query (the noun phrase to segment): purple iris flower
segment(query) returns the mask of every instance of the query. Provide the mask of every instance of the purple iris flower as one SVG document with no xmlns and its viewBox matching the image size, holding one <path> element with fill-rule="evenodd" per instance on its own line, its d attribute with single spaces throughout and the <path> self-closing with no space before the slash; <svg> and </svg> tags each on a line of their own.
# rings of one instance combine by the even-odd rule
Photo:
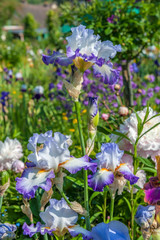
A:
<svg viewBox="0 0 160 240">
<path fill-rule="evenodd" d="M 103 191 L 103 188 L 107 185 L 109 185 L 113 183 L 116 177 L 121 175 L 122 176 L 126 179 L 130 181 L 130 184 L 134 184 L 138 181 L 138 177 L 135 176 L 130 170 L 127 166 L 128 165 L 120 162 L 120 161 L 124 153 L 125 152 L 120 150 L 117 144 L 113 143 L 105 143 L 107 144 L 102 144 L 100 153 L 96 154 L 96 162 L 98 167 L 96 173 L 88 176 L 88 183 L 91 188 L 95 191 Z"/>
<path fill-rule="evenodd" d="M 155 213 L 155 206 L 150 206 L 152 205 L 145 206 L 139 205 L 137 209 L 137 211 L 135 216 L 135 220 L 140 227 L 143 228 L 147 229 L 148 228 L 152 225 L 154 219 Z"/>
<path fill-rule="evenodd" d="M 61 53 L 57 52 L 53 52 L 53 54 L 48 56 L 43 54 L 42 57 L 43 62 L 47 65 L 56 63 L 62 66 L 67 66 L 73 64 L 82 72 L 84 72 L 94 65 L 94 70 L 96 74 L 100 74 L 100 77 L 104 79 L 104 83 L 109 84 L 114 84 L 119 77 L 119 71 L 115 70 L 111 64 L 110 60 L 115 57 L 116 53 L 121 51 L 121 45 L 115 45 L 115 47 L 111 41 L 107 41 L 101 42 L 99 35 L 94 35 L 93 30 L 89 29 L 82 25 L 71 29 L 72 35 L 66 38 L 68 42 L 66 53 L 67 56 Z"/>
<path fill-rule="evenodd" d="M 155 101 L 155 102 L 158 106 L 160 103 L 160 99 L 156 98 Z"/>
<path fill-rule="evenodd" d="M 94 171 L 96 167 L 96 163 L 90 163 L 87 155 L 80 158 L 76 158 L 70 155 L 69 146 L 73 144 L 69 136 L 66 136 L 58 132 L 54 133 L 54 136 L 52 136 L 52 131 L 49 131 L 43 134 L 39 134 L 35 133 L 29 140 L 29 142 L 27 146 L 29 150 L 33 152 L 28 156 L 28 160 L 33 163 L 34 163 L 34 167 L 29 167 L 25 169 L 21 177 L 22 178 L 16 178 L 17 183 L 16 186 L 16 190 L 23 194 L 24 198 L 34 198 L 36 190 L 40 187 L 46 191 L 50 190 L 52 186 L 52 181 L 51 179 L 55 178 L 55 173 L 59 172 L 63 167 L 71 173 L 74 174 L 81 170 L 82 168 L 86 170 L 87 169 Z M 38 144 L 43 144 L 42 149 L 38 150 L 37 147 Z"/>
<path fill-rule="evenodd" d="M 153 205 L 157 203 L 160 199 L 160 186 L 158 177 L 152 177 L 148 180 L 150 181 L 144 185 L 144 189 L 145 195 L 144 201 L 148 203 L 149 204 L 153 204 Z"/>
<path fill-rule="evenodd" d="M 136 63 L 132 63 L 132 67 L 134 72 L 137 73 L 139 72 L 139 69 Z"/>
<path fill-rule="evenodd" d="M 112 16 L 107 18 L 107 22 L 111 23 L 115 23 L 115 19 L 117 19 L 117 16 L 113 15 L 110 15 Z"/>
<path fill-rule="evenodd" d="M 132 81 L 131 84 L 133 89 L 136 89 L 137 88 L 137 84 Z"/>
<path fill-rule="evenodd" d="M 160 91 L 160 86 L 157 86 L 154 88 L 154 92 L 157 93 Z"/>
<path fill-rule="evenodd" d="M 50 83 L 49 86 L 49 91 L 55 87 L 54 83 Z"/>
<path fill-rule="evenodd" d="M 17 229 L 16 225 L 12 225 L 8 223 L 0 223 L 0 239 L 14 239 L 15 237 L 15 233 L 14 233 Z"/>
</svg>

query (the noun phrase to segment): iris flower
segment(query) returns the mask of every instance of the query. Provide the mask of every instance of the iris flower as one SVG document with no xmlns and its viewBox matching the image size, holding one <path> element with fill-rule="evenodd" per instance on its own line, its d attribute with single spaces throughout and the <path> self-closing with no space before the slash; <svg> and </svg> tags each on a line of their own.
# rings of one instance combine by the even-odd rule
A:
<svg viewBox="0 0 160 240">
<path fill-rule="evenodd" d="M 70 230 L 70 234 L 74 237 L 75 236 L 79 234 L 77 233 L 82 233 L 82 235 L 83 235 L 83 239 L 104 240 L 130 240 L 128 228 L 122 223 L 118 221 L 111 221 L 111 222 L 107 224 L 102 222 L 103 223 L 100 223 L 94 227 L 92 228 L 91 232 L 88 231 L 83 233 L 81 228 L 78 232 L 78 227 L 76 230 L 76 227 Z"/>
<path fill-rule="evenodd" d="M 58 236 L 63 236 L 72 229 L 73 232 L 75 230 L 73 229 L 78 229 L 79 233 L 85 234 L 85 235 L 89 234 L 88 231 L 82 228 L 78 225 L 75 225 L 78 219 L 78 214 L 70 208 L 64 199 L 62 198 L 60 201 L 55 199 L 50 199 L 50 204 L 45 210 L 45 212 L 40 212 L 40 217 L 44 223 L 44 224 L 39 223 L 38 221 L 35 227 L 32 223 L 29 227 L 26 223 L 24 223 L 23 228 L 24 232 L 22 233 L 25 235 L 29 235 L 31 238 L 35 233 L 39 232 L 43 235 L 46 233 L 50 234 L 48 235 L 52 235 L 54 234 Z"/>
<path fill-rule="evenodd" d="M 84 237 L 82 238 L 87 240 L 91 239 L 96 240 L 130 240 L 129 233 L 127 227 L 122 223 L 118 221 L 111 221 L 111 222 L 107 224 L 103 223 L 98 224 L 97 226 L 93 227 L 91 232 L 84 229 L 78 225 L 76 225 L 78 218 L 78 214 L 70 208 L 64 199 L 62 199 L 59 201 L 55 199 L 51 199 L 50 201 L 50 205 L 45 209 L 45 212 L 40 212 L 40 217 L 44 223 L 44 224 L 39 223 L 38 221 L 35 227 L 33 223 L 29 226 L 25 223 L 24 222 L 23 228 L 24 232 L 22 233 L 25 235 L 29 235 L 29 237 L 32 237 L 35 233 L 40 232 L 43 236 L 46 232 L 50 235 L 55 235 L 60 237 L 65 235 L 68 231 L 70 233 L 72 237 L 74 237 L 80 234 Z"/>
<path fill-rule="evenodd" d="M 28 150 L 30 150 L 33 152 L 28 157 L 29 163 L 27 163 L 27 167 L 22 174 L 21 178 L 16 178 L 17 183 L 16 186 L 17 191 L 24 195 L 24 198 L 34 198 L 36 190 L 40 187 L 44 189 L 45 191 L 49 191 L 52 186 L 52 179 L 55 178 L 56 174 L 63 168 L 67 170 L 72 174 L 76 173 L 83 168 L 88 169 L 94 172 L 96 165 L 95 163 L 90 163 L 87 155 L 80 158 L 76 158 L 70 155 L 69 147 L 72 143 L 70 137 L 64 135 L 58 132 L 54 133 L 54 137 L 52 137 L 52 131 L 49 131 L 44 134 L 39 134 L 35 133 L 29 140 L 28 146 Z M 40 145 L 38 148 L 38 144 Z"/>
<path fill-rule="evenodd" d="M 124 153 L 124 151 L 120 150 L 117 144 L 113 143 L 105 143 L 107 144 L 102 144 L 101 148 L 101 152 L 96 155 L 96 160 L 97 166 L 98 164 L 97 171 L 93 175 L 89 175 L 88 183 L 91 188 L 95 191 L 103 191 L 103 188 L 107 185 L 114 184 L 114 182 L 118 179 L 124 179 L 129 180 L 131 185 L 136 183 L 138 179 L 130 170 L 127 165 L 128 164 L 123 163 L 119 163 Z M 117 184 L 115 184 L 116 188 L 118 189 Z"/>
<path fill-rule="evenodd" d="M 110 60 L 115 57 L 116 53 L 121 51 L 121 45 L 115 45 L 115 47 L 111 41 L 107 41 L 101 42 L 99 35 L 94 35 L 94 31 L 90 29 L 86 29 L 86 26 L 80 25 L 71 29 L 72 35 L 66 38 L 68 42 L 66 51 L 66 55 L 58 52 L 53 52 L 53 54 L 48 56 L 43 54 L 42 59 L 46 65 L 55 63 L 63 66 L 67 66 L 73 64 L 82 72 L 86 71 L 89 68 L 94 65 L 94 69 L 95 73 L 99 74 L 106 84 L 115 84 L 119 77 L 119 72 L 113 68 L 113 66 Z"/>
<path fill-rule="evenodd" d="M 150 206 L 152 205 L 145 206 L 139 205 L 137 209 L 136 215 L 135 216 L 135 220 L 140 227 L 143 228 L 148 228 L 152 225 L 155 215 L 155 206 Z"/>
<path fill-rule="evenodd" d="M 10 240 L 15 238 L 15 233 L 14 233 L 17 229 L 18 228 L 14 225 L 12 225 L 8 223 L 0 223 L 0 238 L 1 240 L 6 239 Z"/>
</svg>

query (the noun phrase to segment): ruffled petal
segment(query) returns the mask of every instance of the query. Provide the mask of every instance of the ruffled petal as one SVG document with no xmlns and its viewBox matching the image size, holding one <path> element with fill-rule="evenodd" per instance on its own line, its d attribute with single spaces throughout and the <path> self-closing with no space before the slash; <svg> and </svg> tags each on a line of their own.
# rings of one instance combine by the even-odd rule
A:
<svg viewBox="0 0 160 240">
<path fill-rule="evenodd" d="M 152 205 L 145 206 L 139 205 L 137 209 L 136 215 L 135 216 L 135 220 L 138 225 L 143 228 L 148 228 L 152 225 L 155 215 L 155 206 L 150 206 Z"/>
<path fill-rule="evenodd" d="M 83 228 L 78 225 L 77 225 L 73 227 L 69 227 L 68 230 L 72 237 L 74 237 L 80 234 L 82 234 L 84 240 L 87 240 L 92 239 L 92 235 L 91 232 L 90 232 Z"/>
<path fill-rule="evenodd" d="M 37 222 L 36 226 L 34 228 L 34 224 L 32 224 L 29 226 L 25 223 L 24 223 L 22 228 L 23 230 L 23 234 L 25 235 L 29 235 L 29 237 L 32 237 L 35 233 L 40 232 L 41 224 L 40 222 Z"/>
<path fill-rule="evenodd" d="M 23 194 L 24 198 L 30 199 L 28 198 L 33 198 L 35 195 L 36 190 L 40 187 L 46 191 L 49 191 L 52 186 L 52 184 L 51 179 L 55 177 L 54 172 L 52 171 L 46 171 L 34 168 L 27 168 L 29 169 L 25 169 L 23 173 L 21 178 L 16 178 L 17 183 L 16 184 L 16 189 L 19 193 Z"/>
<path fill-rule="evenodd" d="M 130 240 L 128 228 L 122 223 L 118 221 L 111 221 L 111 222 L 107 224 L 103 223 L 100 223 L 94 227 L 93 228 L 91 232 L 92 234 L 93 240 Z"/>
<path fill-rule="evenodd" d="M 57 52 L 54 51 L 53 54 L 48 56 L 49 55 L 46 55 L 42 54 L 42 61 L 47 65 L 51 64 L 56 63 L 62 66 L 67 66 L 73 63 L 71 59 L 65 56 L 64 54 Z"/>
<path fill-rule="evenodd" d="M 107 84 L 111 85 L 116 84 L 119 78 L 119 71 L 115 69 L 113 69 L 113 67 L 111 63 L 106 63 L 101 66 L 95 65 L 93 67 L 95 76 L 96 75 L 98 75 L 96 74 L 100 75 L 103 80 L 104 83 Z"/>
<path fill-rule="evenodd" d="M 47 227 L 43 226 L 41 226 L 40 231 L 41 234 L 44 235 L 47 233 L 48 234 L 51 236 L 55 235 L 52 233 L 57 230 L 54 228 Z"/>
<path fill-rule="evenodd" d="M 116 171 L 121 172 L 119 173 L 123 174 L 124 178 L 130 181 L 131 186 L 132 185 L 136 183 L 138 181 L 139 177 L 135 176 L 124 162 L 123 164 L 121 164 L 117 167 Z"/>
<path fill-rule="evenodd" d="M 101 148 L 101 152 L 97 154 L 96 153 L 96 158 L 99 162 L 99 166 L 102 168 L 104 168 L 111 169 L 114 173 L 115 168 L 120 164 L 120 161 L 124 153 L 124 151 L 120 150 L 117 144 L 115 143 L 104 143 L 106 144 L 102 144 Z"/>
<path fill-rule="evenodd" d="M 41 212 L 40 215 L 41 218 L 45 224 L 45 226 L 51 228 L 51 229 L 55 228 L 59 233 L 61 233 L 67 228 L 70 226 L 74 226 L 78 219 L 78 214 L 70 208 L 64 199 L 59 200 L 61 201 L 54 199 L 50 199 L 50 204 L 45 210 L 45 212 Z"/>
<path fill-rule="evenodd" d="M 99 192 L 103 191 L 103 188 L 107 185 L 112 184 L 114 180 L 114 176 L 113 172 L 107 170 L 107 169 L 104 168 L 98 171 L 93 175 L 89 175 L 88 178 L 88 185 L 95 191 L 101 191 Z"/>
<path fill-rule="evenodd" d="M 109 58 L 114 58 L 117 52 L 121 52 L 121 47 L 120 45 L 116 45 L 114 46 L 112 42 L 108 40 L 103 42 L 100 45 L 100 49 L 98 53 L 98 57 L 101 58 L 105 59 L 105 61 L 109 61 L 111 59 Z"/>
<path fill-rule="evenodd" d="M 70 159 L 60 164 L 59 167 L 62 167 L 66 169 L 71 173 L 74 174 L 81 170 L 82 168 L 86 170 L 87 170 L 87 169 L 92 171 L 93 172 L 94 172 L 96 167 L 98 166 L 96 165 L 98 164 L 89 162 L 89 158 L 86 154 L 85 156 L 80 158 L 70 157 Z"/>
<path fill-rule="evenodd" d="M 68 143 L 63 142 L 63 144 L 56 141 L 55 140 L 54 138 L 50 139 L 47 139 L 49 140 L 45 142 L 42 149 L 41 149 L 37 152 L 33 153 L 28 156 L 28 160 L 36 164 L 36 168 L 37 167 L 41 169 L 50 169 L 52 168 L 56 170 L 58 169 L 58 165 L 63 161 L 65 161 L 69 159 L 70 157 L 70 153 L 67 147 L 68 145 Z M 69 138 L 66 138 L 66 142 L 67 140 Z"/>
<path fill-rule="evenodd" d="M 149 204 L 156 204 L 160 199 L 160 187 L 156 187 L 158 188 L 153 188 L 143 191 L 145 192 L 145 196 L 144 201 L 148 203 Z"/>
</svg>

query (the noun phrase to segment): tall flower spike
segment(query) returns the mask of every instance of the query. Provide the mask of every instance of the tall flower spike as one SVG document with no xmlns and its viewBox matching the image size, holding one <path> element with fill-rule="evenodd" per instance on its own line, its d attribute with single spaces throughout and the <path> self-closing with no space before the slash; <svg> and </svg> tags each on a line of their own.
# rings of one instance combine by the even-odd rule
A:
<svg viewBox="0 0 160 240">
<path fill-rule="evenodd" d="M 124 152 L 119 149 L 117 144 L 113 143 L 105 143 L 107 144 L 102 144 L 101 148 L 101 152 L 96 155 L 96 160 L 98 167 L 97 166 L 97 171 L 93 175 L 89 175 L 88 179 L 88 183 L 90 187 L 92 187 L 94 191 L 103 191 L 103 188 L 107 185 L 113 184 L 117 179 L 122 178 L 128 180 L 129 180 L 131 185 L 137 182 L 138 178 L 133 174 L 127 166 L 126 164 L 122 163 L 120 163 L 120 161 L 124 153 Z M 119 186 L 120 185 L 115 184 L 116 189 L 114 189 L 114 194 L 118 188 L 119 191 Z"/>
<path fill-rule="evenodd" d="M 29 140 L 28 149 L 33 152 L 28 156 L 29 163 L 26 163 L 27 167 L 24 171 L 21 178 L 16 178 L 17 183 L 16 188 L 24 197 L 28 199 L 34 197 L 36 190 L 40 187 L 46 191 L 50 190 L 53 184 L 53 180 L 58 173 L 62 169 L 66 169 L 72 174 L 76 173 L 82 169 L 88 169 L 94 172 L 95 166 L 96 168 L 96 163 L 90 163 L 87 155 L 80 158 L 76 158 L 70 155 L 69 147 L 71 143 L 70 137 L 64 135 L 58 132 L 54 134 L 54 138 L 52 135 L 52 131 L 49 131 L 44 134 L 34 134 Z M 42 144 L 39 150 L 37 146 L 38 144 Z M 54 181 L 56 185 L 59 186 L 58 182 Z"/>
</svg>

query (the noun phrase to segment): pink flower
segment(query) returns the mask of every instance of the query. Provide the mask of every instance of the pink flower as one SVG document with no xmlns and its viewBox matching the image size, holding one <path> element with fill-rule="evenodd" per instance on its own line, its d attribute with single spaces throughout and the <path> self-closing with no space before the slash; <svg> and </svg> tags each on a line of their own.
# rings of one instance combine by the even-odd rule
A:
<svg viewBox="0 0 160 240">
<path fill-rule="evenodd" d="M 17 173 L 22 172 L 23 172 L 23 171 L 25 167 L 24 163 L 23 162 L 19 160 L 15 160 L 12 165 L 12 170 Z"/>
<path fill-rule="evenodd" d="M 109 119 L 110 115 L 109 113 L 107 114 L 103 113 L 102 116 L 101 116 L 104 121 L 107 121 Z"/>
</svg>

